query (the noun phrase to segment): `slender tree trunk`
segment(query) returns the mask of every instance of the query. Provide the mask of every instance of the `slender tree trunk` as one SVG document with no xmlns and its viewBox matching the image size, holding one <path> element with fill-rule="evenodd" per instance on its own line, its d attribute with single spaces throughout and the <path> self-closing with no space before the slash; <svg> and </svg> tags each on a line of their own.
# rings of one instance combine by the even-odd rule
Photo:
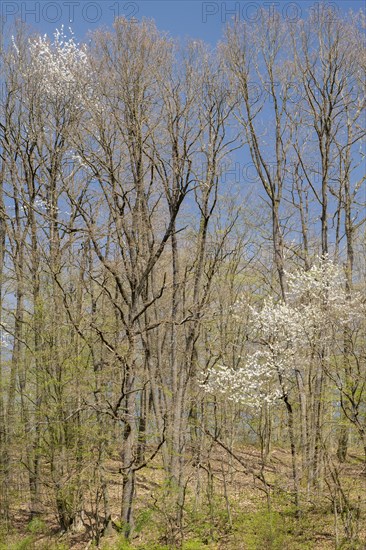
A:
<svg viewBox="0 0 366 550">
<path fill-rule="evenodd" d="M 7 440 L 6 417 L 5 411 L 3 373 L 3 362 L 2 349 L 7 336 L 1 327 L 0 340 L 0 430 L 0 521 L 3 520 L 6 527 L 8 526 L 9 518 L 9 505 L 7 480 L 8 462 L 9 458 L 6 444 Z M 3 161 L 0 176 L 0 323 L 3 324 L 3 296 L 4 266 L 6 239 L 6 228 L 5 207 L 3 199 L 3 187 L 5 171 L 5 164 Z"/>
</svg>

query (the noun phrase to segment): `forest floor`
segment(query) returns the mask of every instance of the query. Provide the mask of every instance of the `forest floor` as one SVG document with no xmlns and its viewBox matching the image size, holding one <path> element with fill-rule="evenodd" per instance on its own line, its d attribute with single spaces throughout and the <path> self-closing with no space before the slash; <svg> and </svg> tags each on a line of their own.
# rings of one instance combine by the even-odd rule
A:
<svg viewBox="0 0 366 550">
<path fill-rule="evenodd" d="M 212 453 L 210 462 L 200 465 L 188 464 L 186 473 L 189 480 L 187 485 L 182 530 L 184 537 L 183 550 L 324 550 L 337 548 L 341 550 L 366 550 L 366 477 L 360 457 L 350 451 L 346 464 L 338 465 L 342 488 L 354 507 L 347 513 L 339 509 L 335 516 L 331 495 L 333 490 L 331 479 L 326 480 L 320 490 L 301 497 L 301 516 L 297 516 L 291 493 L 291 458 L 289 452 L 279 448 L 272 450 L 264 466 L 260 467 L 261 459 L 260 452 L 256 448 L 248 446 L 235 451 L 235 459 L 219 447 Z M 101 538 L 98 548 L 105 550 L 168 550 L 174 547 L 168 538 L 174 536 L 173 529 L 172 495 L 164 484 L 163 471 L 157 457 L 149 466 L 138 472 L 136 487 L 137 498 L 135 531 L 131 541 L 127 543 L 118 531 L 118 516 L 121 499 L 122 483 L 119 460 L 111 458 L 106 465 L 114 529 L 112 533 Z M 41 519 L 30 522 L 28 511 L 20 505 L 17 510 L 12 510 L 13 525 L 10 534 L 0 533 L 0 550 L 80 550 L 96 548 L 96 544 L 90 541 L 92 529 L 85 529 L 78 533 L 60 533 L 57 529 L 57 520 L 55 511 L 45 509 Z M 86 504 L 86 525 L 88 512 L 95 508 L 95 499 L 91 497 L 89 508 Z M 345 527 L 353 531 L 353 540 L 346 540 Z M 90 495 L 94 494 L 90 484 Z"/>
</svg>

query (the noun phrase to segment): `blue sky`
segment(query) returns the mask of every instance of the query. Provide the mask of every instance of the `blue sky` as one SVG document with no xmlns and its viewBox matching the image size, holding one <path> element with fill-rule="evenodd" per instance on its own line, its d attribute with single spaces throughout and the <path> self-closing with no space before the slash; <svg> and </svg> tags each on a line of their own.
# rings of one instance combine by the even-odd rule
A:
<svg viewBox="0 0 366 550">
<path fill-rule="evenodd" d="M 261 7 L 269 11 L 275 9 L 291 20 L 306 16 L 309 10 L 317 10 L 320 3 L 316 0 L 276 0 L 272 1 L 262 0 L 228 0 L 224 1 L 178 0 L 60 0 L 2 0 L 1 5 L 1 14 L 7 23 L 19 18 L 26 22 L 35 30 L 49 34 L 63 24 L 66 28 L 71 26 L 78 39 L 83 39 L 89 30 L 94 30 L 101 26 L 110 26 L 117 15 L 140 19 L 145 17 L 154 19 L 159 29 L 181 38 L 191 37 L 195 39 L 201 39 L 214 45 L 220 38 L 223 26 L 234 16 L 254 22 Z M 366 7 L 366 0 L 330 0 L 324 2 L 337 12 L 344 13 L 351 9 L 355 11 Z"/>
<path fill-rule="evenodd" d="M 154 19 L 159 29 L 167 32 L 174 37 L 200 39 L 214 46 L 221 37 L 224 26 L 234 15 L 242 20 L 255 21 L 261 8 L 271 11 L 275 9 L 288 19 L 293 21 L 306 16 L 310 11 L 319 9 L 320 2 L 316 0 L 194 0 L 30 0 L 0 0 L 0 13 L 7 24 L 11 24 L 15 18 L 22 19 L 34 30 L 52 35 L 56 28 L 71 27 L 78 41 L 86 39 L 88 31 L 92 31 L 102 26 L 111 26 L 115 16 L 135 17 L 138 21 L 144 17 Z M 337 13 L 346 14 L 349 10 L 358 11 L 366 7 L 366 0 L 324 0 L 323 4 L 328 5 Z M 248 174 L 240 172 L 240 183 L 245 180 L 248 185 Z M 243 159 L 243 151 L 235 153 L 234 158 Z M 235 175 L 235 181 L 239 178 Z"/>
<path fill-rule="evenodd" d="M 255 21 L 261 8 L 271 11 L 275 9 L 288 19 L 294 22 L 301 17 L 306 17 L 310 10 L 319 10 L 320 3 L 316 0 L 224 0 L 99 0 L 4 0 L 0 1 L 0 12 L 6 24 L 11 25 L 15 18 L 22 19 L 34 30 L 44 34 L 52 35 L 56 28 L 71 27 L 79 41 L 86 39 L 88 31 L 92 31 L 102 26 L 107 27 L 112 25 L 115 16 L 135 17 L 138 21 L 144 17 L 155 19 L 158 29 L 169 32 L 173 37 L 201 39 L 214 46 L 221 37 L 224 25 L 234 16 L 247 21 Z M 248 150 L 242 150 L 233 155 L 233 159 L 239 161 L 234 164 L 241 168 L 240 175 L 234 177 L 235 168 L 228 172 L 228 178 L 241 185 L 244 195 L 251 187 L 259 185 L 261 196 L 263 192 L 257 179 L 251 180 L 247 173 L 242 170 L 250 162 Z M 324 0 L 324 4 L 332 8 L 336 13 L 345 15 L 349 10 L 358 11 L 366 7 L 366 0 Z M 357 170 L 353 177 L 358 176 L 363 167 Z"/>
</svg>

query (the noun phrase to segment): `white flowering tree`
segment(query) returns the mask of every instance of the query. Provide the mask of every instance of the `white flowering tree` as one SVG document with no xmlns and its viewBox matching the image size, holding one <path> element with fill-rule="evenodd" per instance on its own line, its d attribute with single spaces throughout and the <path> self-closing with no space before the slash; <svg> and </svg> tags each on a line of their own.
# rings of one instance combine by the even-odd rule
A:
<svg viewBox="0 0 366 550">
<path fill-rule="evenodd" d="M 316 453 L 317 449 L 321 419 L 314 412 L 323 404 L 325 377 L 335 377 L 338 382 L 337 386 L 343 396 L 342 402 L 347 399 L 343 389 L 341 372 L 334 373 L 334 365 L 342 353 L 341 344 L 345 327 L 363 322 L 362 298 L 357 292 L 350 297 L 346 291 L 344 275 L 341 268 L 326 257 L 317 259 L 309 270 L 300 269 L 287 274 L 288 286 L 287 300 L 276 302 L 271 298 L 265 300 L 260 308 L 250 307 L 251 340 L 247 354 L 241 358 L 240 366 L 235 369 L 222 365 L 215 366 L 208 372 L 203 388 L 209 393 L 222 396 L 231 401 L 259 410 L 264 404 L 274 405 L 283 400 L 288 411 L 289 433 L 293 455 L 293 469 L 295 488 L 297 484 L 295 439 L 294 428 L 294 404 L 300 403 L 301 447 L 303 454 L 303 469 L 312 462 L 320 460 Z M 234 308 L 233 314 L 239 323 L 246 304 L 239 301 Z M 359 420 L 358 433 L 363 438 L 362 426 Z M 358 395 L 361 390 L 361 377 L 359 377 Z M 353 407 L 348 397 L 348 411 Z"/>
<path fill-rule="evenodd" d="M 30 40 L 29 46 L 30 62 L 27 69 L 39 83 L 39 93 L 44 96 L 44 102 L 48 105 L 54 101 L 68 103 L 68 108 L 79 107 L 85 93 L 85 88 L 91 89 L 90 68 L 85 47 L 76 42 L 73 32 L 70 28 L 68 37 L 62 25 L 61 29 L 55 31 L 52 41 L 46 34 Z M 13 48 L 17 48 L 15 41 Z"/>
<path fill-rule="evenodd" d="M 344 282 L 341 270 L 329 260 L 320 260 L 308 271 L 299 270 L 293 273 L 287 273 L 289 291 L 286 303 L 282 301 L 276 303 L 272 298 L 266 299 L 260 309 L 251 306 L 250 321 L 254 348 L 244 359 L 237 371 L 220 364 L 212 370 L 204 386 L 206 391 L 223 394 L 230 400 L 259 408 L 265 402 L 274 403 L 288 391 L 288 385 L 296 368 L 309 354 L 320 337 L 323 343 L 333 335 L 331 329 L 336 321 L 343 325 L 355 314 L 353 306 L 355 300 L 349 301 L 344 290 Z M 240 311 L 244 304 L 237 302 L 233 314 L 240 322 Z"/>
<path fill-rule="evenodd" d="M 70 332 L 66 335 L 63 323 L 62 296 L 55 282 L 54 274 L 59 272 L 66 282 L 71 272 L 65 251 L 70 250 L 72 242 L 68 232 L 75 219 L 75 208 L 67 200 L 66 190 L 70 184 L 77 188 L 78 179 L 70 176 L 71 145 L 70 135 L 76 133 L 84 110 L 83 101 L 91 80 L 85 49 L 75 42 L 73 35 L 68 38 L 62 29 L 51 36 L 29 37 L 19 29 L 3 59 L 3 73 L 7 86 L 0 104 L 0 144 L 5 204 L 1 211 L 6 210 L 6 260 L 13 265 L 16 276 L 11 288 L 10 313 L 15 305 L 16 315 L 10 315 L 9 333 L 12 340 L 6 422 L 8 440 L 16 433 L 16 415 L 18 401 L 27 444 L 24 453 L 24 463 L 28 472 L 31 518 L 41 513 L 41 487 L 46 475 L 42 468 L 42 460 L 46 457 L 51 465 L 50 487 L 54 489 L 56 506 L 60 524 L 63 529 L 75 527 L 82 508 L 80 496 L 81 477 L 77 483 L 66 483 L 64 479 L 81 470 L 80 462 L 76 467 L 64 457 L 74 455 L 76 446 L 80 448 L 81 431 L 71 419 L 80 406 L 76 386 L 80 386 L 76 365 L 80 357 L 79 344 Z M 11 466 L 5 462 L 4 470 L 10 478 Z M 47 426 L 47 430 L 40 430 L 40 418 Z M 72 367 L 64 363 L 67 356 L 71 359 Z"/>
</svg>

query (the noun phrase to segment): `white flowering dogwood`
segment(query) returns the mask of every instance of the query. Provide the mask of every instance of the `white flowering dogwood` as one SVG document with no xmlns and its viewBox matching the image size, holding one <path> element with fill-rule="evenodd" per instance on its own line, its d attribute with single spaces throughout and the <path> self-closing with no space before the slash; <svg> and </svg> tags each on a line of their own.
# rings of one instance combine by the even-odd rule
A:
<svg viewBox="0 0 366 550">
<path fill-rule="evenodd" d="M 350 297 L 345 291 L 345 280 L 341 268 L 326 257 L 318 258 L 310 270 L 299 270 L 293 273 L 287 273 L 288 287 L 288 298 L 286 302 L 280 301 L 276 303 L 272 298 L 266 300 L 260 309 L 251 307 L 249 321 L 252 331 L 251 352 L 243 358 L 239 367 L 235 369 L 220 365 L 212 368 L 206 376 L 206 381 L 201 385 L 208 393 L 221 395 L 234 402 L 258 408 L 264 403 L 273 403 L 284 395 L 296 369 L 307 362 L 316 346 L 320 347 L 330 343 L 336 329 L 340 329 L 358 315 L 355 303 L 359 300 L 359 296 Z M 240 313 L 243 303 L 239 301 L 233 308 L 236 319 L 240 322 Z"/>
</svg>

